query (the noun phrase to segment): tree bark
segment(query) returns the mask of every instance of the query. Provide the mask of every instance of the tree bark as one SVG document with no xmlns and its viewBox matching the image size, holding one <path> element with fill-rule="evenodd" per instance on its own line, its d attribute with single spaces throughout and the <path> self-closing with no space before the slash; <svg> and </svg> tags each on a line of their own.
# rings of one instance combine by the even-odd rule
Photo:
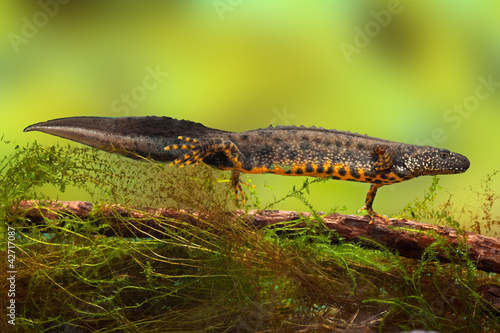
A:
<svg viewBox="0 0 500 333">
<path fill-rule="evenodd" d="M 457 230 L 451 227 L 439 226 L 402 219 L 390 219 L 386 222 L 381 219 L 375 218 L 374 223 L 370 225 L 368 218 L 353 215 L 332 214 L 322 217 L 323 223 L 340 237 L 347 241 L 360 242 L 368 246 L 375 246 L 372 240 L 390 250 L 395 251 L 401 256 L 415 259 L 419 259 L 427 247 L 434 243 L 437 238 L 445 238 L 453 249 L 465 244 L 469 257 L 479 270 L 490 272 L 500 273 L 500 239 Z M 17 207 L 13 207 L 12 211 L 25 217 L 33 223 L 41 223 L 45 219 L 56 220 L 63 215 L 72 214 L 84 219 L 92 216 L 110 225 L 110 229 L 100 231 L 106 235 L 121 235 L 125 237 L 141 237 L 140 231 L 144 232 L 143 237 L 160 237 L 163 235 L 155 231 L 164 228 L 157 223 L 163 218 L 167 218 L 189 223 L 198 226 L 200 213 L 164 208 L 157 209 L 147 208 L 137 210 L 116 205 L 111 205 L 99 207 L 98 211 L 93 211 L 93 206 L 90 202 L 78 201 L 42 203 L 34 201 L 23 201 Z M 245 215 L 244 211 L 239 210 L 228 213 L 235 218 L 241 218 L 251 227 L 260 228 L 277 226 L 281 223 L 298 220 L 302 217 L 311 217 L 311 213 L 300 213 L 280 210 L 250 211 Z M 455 251 L 446 251 L 437 247 L 436 251 L 438 255 L 438 259 L 447 262 L 460 258 L 453 257 Z M 134 231 L 129 228 L 124 221 L 134 226 Z M 306 226 L 302 223 L 296 226 Z M 333 241 L 338 240 L 335 235 Z"/>
</svg>

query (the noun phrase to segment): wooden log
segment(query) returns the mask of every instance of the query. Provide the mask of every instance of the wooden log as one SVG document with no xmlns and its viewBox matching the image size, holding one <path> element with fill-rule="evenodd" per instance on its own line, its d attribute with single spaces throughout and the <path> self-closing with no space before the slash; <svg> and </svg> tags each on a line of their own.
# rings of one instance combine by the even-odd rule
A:
<svg viewBox="0 0 500 333">
<path fill-rule="evenodd" d="M 354 215 L 332 214 L 322 217 L 323 223 L 346 241 L 361 242 L 369 246 L 375 245 L 365 240 L 369 239 L 405 257 L 419 259 L 427 247 L 434 243 L 438 237 L 442 238 L 448 241 L 453 249 L 466 244 L 469 257 L 476 265 L 479 270 L 490 272 L 500 273 L 500 239 L 462 231 L 458 231 L 451 227 L 439 226 L 403 219 L 390 219 L 386 222 L 381 219 L 376 218 L 373 224 L 368 223 L 368 218 Z M 73 214 L 83 219 L 93 216 L 101 219 L 110 225 L 110 230 L 102 230 L 103 234 L 112 235 L 121 235 L 125 237 L 141 237 L 141 230 L 143 237 L 162 237 L 156 230 L 160 230 L 164 227 L 158 224 L 162 217 L 189 223 L 197 226 L 201 225 L 198 219 L 200 213 L 165 208 L 155 209 L 150 208 L 136 209 L 114 205 L 104 206 L 93 212 L 93 206 L 90 202 L 80 201 L 40 203 L 35 201 L 24 201 L 11 209 L 34 223 L 41 223 L 44 218 L 55 220 L 62 215 Z M 311 213 L 299 213 L 292 211 L 277 210 L 251 211 L 246 214 L 242 209 L 228 213 L 234 217 L 244 220 L 249 225 L 258 229 L 271 226 L 278 226 L 283 222 L 296 221 L 304 217 L 311 217 Z M 436 248 L 438 259 L 447 262 L 458 258 L 450 258 L 454 251 L 446 251 Z M 135 228 L 131 230 L 127 223 L 132 224 Z M 296 226 L 305 226 L 304 223 Z"/>
</svg>

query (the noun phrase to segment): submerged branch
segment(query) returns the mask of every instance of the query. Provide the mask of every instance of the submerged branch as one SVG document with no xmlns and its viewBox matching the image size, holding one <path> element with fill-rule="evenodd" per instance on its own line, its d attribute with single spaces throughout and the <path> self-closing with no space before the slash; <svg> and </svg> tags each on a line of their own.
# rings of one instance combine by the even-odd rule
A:
<svg viewBox="0 0 500 333">
<path fill-rule="evenodd" d="M 345 215 L 336 213 L 321 217 L 326 227 L 334 231 L 336 235 L 332 241 L 336 241 L 338 236 L 346 241 L 362 243 L 367 246 L 375 247 L 377 243 L 392 251 L 397 251 L 400 256 L 416 259 L 420 259 L 425 250 L 439 239 L 447 240 L 452 249 L 458 249 L 460 245 L 465 245 L 471 261 L 482 271 L 500 273 L 500 239 L 485 236 L 469 232 L 458 231 L 452 227 L 438 226 L 409 220 L 392 218 L 387 222 L 376 218 L 373 224 L 369 224 L 367 218 L 353 215 Z M 76 201 L 41 203 L 34 201 L 23 201 L 14 210 L 29 221 L 37 224 L 42 223 L 45 219 L 56 220 L 65 215 L 73 215 L 85 220 L 90 218 L 99 224 L 106 224 L 110 227 L 99 229 L 99 233 L 110 236 L 119 235 L 125 237 L 152 237 L 161 238 L 164 234 L 163 229 L 176 221 L 197 226 L 202 225 L 199 212 L 162 208 L 158 209 L 146 208 L 138 209 L 114 205 L 97 207 L 95 212 L 91 203 L 83 201 Z M 241 210 L 226 213 L 233 214 L 235 219 L 240 218 L 249 226 L 257 229 L 283 226 L 284 223 L 312 217 L 312 213 L 300 213 L 280 210 L 250 211 L 246 214 Z M 446 262 L 459 259 L 455 256 L 457 252 L 435 247 L 438 259 Z M 297 227 L 306 227 L 305 220 L 293 226 Z"/>
</svg>

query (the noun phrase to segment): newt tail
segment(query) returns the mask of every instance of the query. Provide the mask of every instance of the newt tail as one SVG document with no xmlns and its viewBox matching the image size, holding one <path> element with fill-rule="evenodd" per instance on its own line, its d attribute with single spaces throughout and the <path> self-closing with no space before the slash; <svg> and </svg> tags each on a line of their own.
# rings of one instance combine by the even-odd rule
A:
<svg viewBox="0 0 500 333">
<path fill-rule="evenodd" d="M 23 131 L 40 131 L 134 158 L 142 157 L 182 166 L 204 163 L 219 169 L 233 171 L 231 183 L 236 195 L 243 194 L 239 177 L 240 173 L 262 174 L 267 173 L 292 176 L 308 176 L 371 183 L 362 210 L 366 210 L 372 223 L 374 217 L 388 218 L 375 212 L 372 207 L 377 190 L 382 186 L 400 182 L 424 175 L 452 174 L 465 172 L 470 166 L 469 160 L 464 156 L 444 149 L 400 143 L 350 132 L 311 127 L 279 126 L 241 132 L 230 132 L 210 128 L 198 123 L 166 117 L 128 117 L 114 118 L 92 117 L 73 117 L 51 120 L 29 126 Z"/>
</svg>

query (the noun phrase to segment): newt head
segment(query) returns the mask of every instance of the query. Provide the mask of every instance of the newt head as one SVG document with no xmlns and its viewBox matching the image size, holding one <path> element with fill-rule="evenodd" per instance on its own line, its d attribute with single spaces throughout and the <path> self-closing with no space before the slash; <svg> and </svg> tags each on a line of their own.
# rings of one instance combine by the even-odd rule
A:
<svg viewBox="0 0 500 333">
<path fill-rule="evenodd" d="M 420 146 L 411 154 L 405 162 L 406 166 L 415 176 L 428 175 L 450 174 L 463 173 L 470 167 L 470 161 L 463 155 L 449 151 L 450 150 L 424 146 Z"/>
</svg>

